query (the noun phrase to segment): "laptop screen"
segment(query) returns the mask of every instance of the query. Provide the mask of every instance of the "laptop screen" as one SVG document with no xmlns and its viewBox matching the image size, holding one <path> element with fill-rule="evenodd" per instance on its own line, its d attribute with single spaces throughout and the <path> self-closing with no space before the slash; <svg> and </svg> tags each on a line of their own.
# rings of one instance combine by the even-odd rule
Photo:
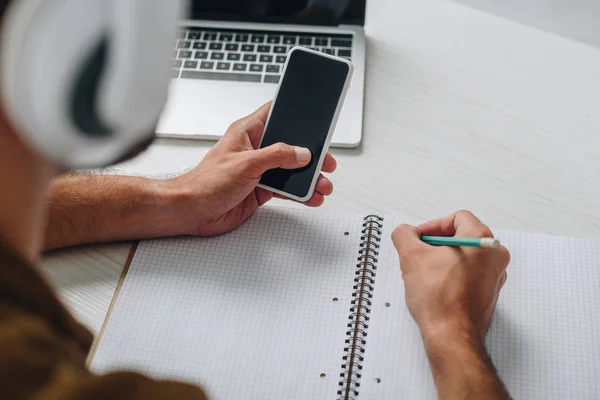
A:
<svg viewBox="0 0 600 400">
<path fill-rule="evenodd" d="M 204 19 L 251 22 L 294 23 L 298 24 L 331 25 L 345 24 L 364 25 L 365 16 L 366 0 L 193 0 L 192 19 Z"/>
</svg>

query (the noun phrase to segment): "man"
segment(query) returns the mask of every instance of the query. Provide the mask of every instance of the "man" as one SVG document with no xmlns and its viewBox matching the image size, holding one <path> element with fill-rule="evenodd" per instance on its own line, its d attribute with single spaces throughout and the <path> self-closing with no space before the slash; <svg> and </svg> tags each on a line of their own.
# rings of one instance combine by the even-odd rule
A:
<svg viewBox="0 0 600 400">
<path fill-rule="evenodd" d="M 269 104 L 235 123 L 195 169 L 181 176 L 166 180 L 113 176 L 61 175 L 58 167 L 28 146 L 10 120 L 4 104 L 0 111 L 0 396 L 7 399 L 163 399 L 206 399 L 200 388 L 177 382 L 159 382 L 132 372 L 121 372 L 99 377 L 86 369 L 85 360 L 92 341 L 91 334 L 66 311 L 38 271 L 39 255 L 41 250 L 85 243 L 181 235 L 210 236 L 232 231 L 272 198 L 273 194 L 255 187 L 262 173 L 271 168 L 299 168 L 311 161 L 308 150 L 282 144 L 256 150 L 268 114 Z M 400 257 L 406 291 L 406 302 L 421 332 L 440 398 L 506 399 L 510 397 L 498 377 L 484 347 L 484 337 L 489 326 L 500 289 L 505 281 L 509 255 L 506 249 L 493 250 L 432 247 L 420 242 L 420 235 L 493 236 L 488 228 L 470 213 L 464 211 L 418 226 L 399 226 L 392 235 Z M 321 176 L 315 194 L 306 204 L 318 207 L 333 190 L 332 182 Z M 323 166 L 324 173 L 334 172 L 337 164 L 329 154 Z"/>
</svg>

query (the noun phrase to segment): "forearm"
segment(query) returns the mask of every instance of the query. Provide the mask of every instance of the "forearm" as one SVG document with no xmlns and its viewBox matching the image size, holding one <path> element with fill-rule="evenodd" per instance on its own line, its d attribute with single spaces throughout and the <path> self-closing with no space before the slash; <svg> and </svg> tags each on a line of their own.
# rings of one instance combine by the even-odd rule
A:
<svg viewBox="0 0 600 400">
<path fill-rule="evenodd" d="M 139 177 L 86 175 L 87 174 L 70 174 L 57 179 L 52 186 L 48 197 L 47 208 L 48 214 L 44 249 L 47 250 L 81 244 L 125 240 L 140 239 L 181 234 L 173 222 L 173 211 L 177 200 L 176 195 L 170 188 L 167 181 L 155 180 Z"/>
<path fill-rule="evenodd" d="M 428 358 L 438 393 L 440 399 L 491 399 L 498 400 L 510 399 L 510 395 L 497 375 L 496 371 L 482 343 L 474 340 L 473 336 L 460 330 L 443 328 L 432 331 L 423 332 L 423 337 Z"/>
</svg>

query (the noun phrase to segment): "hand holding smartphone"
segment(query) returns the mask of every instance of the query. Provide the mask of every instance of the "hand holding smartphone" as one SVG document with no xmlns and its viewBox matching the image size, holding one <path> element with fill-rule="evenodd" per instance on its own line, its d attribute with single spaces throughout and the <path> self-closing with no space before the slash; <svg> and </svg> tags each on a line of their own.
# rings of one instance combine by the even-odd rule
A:
<svg viewBox="0 0 600 400">
<path fill-rule="evenodd" d="M 289 52 L 284 72 L 269 114 L 259 149 L 280 142 L 295 146 L 309 148 L 312 156 L 310 163 L 304 168 L 294 170 L 276 169 L 270 170 L 263 174 L 258 186 L 289 198 L 303 202 L 311 198 L 325 158 L 353 73 L 353 66 L 349 61 L 300 47 L 295 47 Z"/>
</svg>

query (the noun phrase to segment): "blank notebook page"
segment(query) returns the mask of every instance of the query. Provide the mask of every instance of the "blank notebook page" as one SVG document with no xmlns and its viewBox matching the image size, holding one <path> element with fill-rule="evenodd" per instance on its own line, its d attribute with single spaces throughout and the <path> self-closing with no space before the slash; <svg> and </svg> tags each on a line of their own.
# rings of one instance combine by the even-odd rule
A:
<svg viewBox="0 0 600 400">
<path fill-rule="evenodd" d="M 514 399 L 600 399 L 600 245 L 593 241 L 499 231 L 496 235 L 511 252 L 512 259 L 508 269 L 508 280 L 501 293 L 492 325 L 486 339 L 487 347 L 500 375 Z M 418 329 L 407 310 L 404 300 L 404 290 L 397 255 L 389 238 L 389 229 L 383 236 L 382 254 L 379 265 L 360 390 L 358 399 L 433 399 L 437 397 Z M 403 221 L 388 219 L 385 224 L 389 228 Z"/>
<path fill-rule="evenodd" d="M 181 238 L 141 242 L 116 301 L 92 363 L 93 371 L 105 372 L 121 369 L 133 369 L 160 378 L 181 379 L 202 385 L 212 399 L 336 399 L 339 384 L 344 344 L 362 227 L 362 216 L 342 215 L 304 210 L 264 208 L 233 233 L 213 238 Z"/>
</svg>

